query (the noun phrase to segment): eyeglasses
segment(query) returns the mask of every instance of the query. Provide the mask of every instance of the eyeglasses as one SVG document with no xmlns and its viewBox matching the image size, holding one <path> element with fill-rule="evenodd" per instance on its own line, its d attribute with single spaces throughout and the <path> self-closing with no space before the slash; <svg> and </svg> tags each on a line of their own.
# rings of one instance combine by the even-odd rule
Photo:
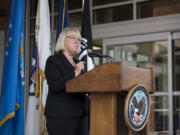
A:
<svg viewBox="0 0 180 135">
<path fill-rule="evenodd" d="M 80 37 L 76 37 L 72 35 L 67 36 L 65 37 L 68 38 L 75 40 L 78 40 L 80 43 L 81 39 Z"/>
</svg>

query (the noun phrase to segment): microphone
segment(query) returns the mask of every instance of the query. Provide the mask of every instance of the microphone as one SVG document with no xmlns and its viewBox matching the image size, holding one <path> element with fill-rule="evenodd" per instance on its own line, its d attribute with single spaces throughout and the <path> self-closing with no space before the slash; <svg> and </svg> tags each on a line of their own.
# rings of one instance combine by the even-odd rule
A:
<svg viewBox="0 0 180 135">
<path fill-rule="evenodd" d="M 112 61 L 112 57 L 111 57 L 107 55 L 102 54 L 94 51 L 91 49 L 87 49 L 88 54 L 90 54 L 90 56 L 99 57 L 109 59 L 111 61 Z"/>
</svg>

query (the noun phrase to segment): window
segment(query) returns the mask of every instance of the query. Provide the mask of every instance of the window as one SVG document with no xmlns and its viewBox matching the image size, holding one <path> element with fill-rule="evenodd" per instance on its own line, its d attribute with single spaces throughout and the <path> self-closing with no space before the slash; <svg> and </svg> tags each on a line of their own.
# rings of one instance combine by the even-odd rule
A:
<svg viewBox="0 0 180 135">
<path fill-rule="evenodd" d="M 129 5 L 126 5 L 114 7 L 99 9 L 93 11 L 93 24 L 99 24 L 108 23 L 122 21 L 128 20 L 132 20 L 133 18 L 133 5 L 131 4 L 127 4 Z"/>
<path fill-rule="evenodd" d="M 129 1 L 129 0 L 93 0 L 93 6 L 99 5 L 108 4 L 120 2 Z M 130 0 L 131 1 L 133 0 Z"/>
<path fill-rule="evenodd" d="M 180 13 L 180 1 L 178 0 L 149 0 L 151 1 L 139 2 L 137 4 L 137 18 L 142 18 L 151 17 L 167 15 L 172 14 Z"/>
<path fill-rule="evenodd" d="M 152 41 L 148 42 L 134 43 L 117 45 L 108 45 L 106 49 L 108 55 L 112 56 L 115 60 L 115 61 L 120 62 L 124 65 L 132 66 L 136 67 L 147 68 L 153 67 L 154 68 L 155 78 L 155 92 L 153 96 L 151 96 L 151 107 L 149 119 L 147 126 L 137 135 L 144 135 L 144 134 L 148 135 L 155 134 L 160 135 L 165 134 L 169 134 L 169 106 L 168 85 L 168 63 L 167 59 L 168 49 L 168 41 L 166 40 L 161 40 L 157 41 Z M 161 94 L 156 94 L 156 93 L 160 93 Z M 136 135 L 136 133 L 132 134 Z"/>
<path fill-rule="evenodd" d="M 174 43 L 174 60 L 175 58 L 174 63 L 175 61 L 174 66 L 174 77 L 175 89 L 173 90 L 177 91 L 180 91 L 180 82 L 179 84 L 180 80 L 180 40 L 175 40 Z"/>
</svg>

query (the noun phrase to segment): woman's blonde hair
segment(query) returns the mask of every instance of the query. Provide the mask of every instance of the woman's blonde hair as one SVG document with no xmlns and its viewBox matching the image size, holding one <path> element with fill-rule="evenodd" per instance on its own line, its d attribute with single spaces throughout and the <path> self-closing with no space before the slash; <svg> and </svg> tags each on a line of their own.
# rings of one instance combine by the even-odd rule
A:
<svg viewBox="0 0 180 135">
<path fill-rule="evenodd" d="M 81 38 L 81 35 L 78 29 L 74 27 L 68 27 L 64 29 L 62 33 L 61 31 L 60 37 L 59 35 L 57 42 L 56 43 L 55 51 L 56 53 L 60 51 L 65 49 L 65 40 L 67 36 L 67 34 L 71 32 L 76 32 Z M 77 53 L 79 53 L 80 49 L 80 45 L 78 51 Z"/>
</svg>

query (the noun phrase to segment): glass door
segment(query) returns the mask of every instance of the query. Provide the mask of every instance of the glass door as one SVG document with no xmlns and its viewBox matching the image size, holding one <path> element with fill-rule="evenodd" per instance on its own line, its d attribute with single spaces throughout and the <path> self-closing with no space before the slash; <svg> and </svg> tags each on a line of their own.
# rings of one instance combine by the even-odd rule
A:
<svg viewBox="0 0 180 135">
<path fill-rule="evenodd" d="M 163 35 L 158 34 L 158 37 L 152 36 L 150 35 L 136 36 L 136 38 L 132 37 L 128 37 L 127 44 L 125 39 L 119 38 L 119 42 L 118 44 L 118 39 L 115 39 L 116 42 L 114 43 L 107 40 L 104 41 L 105 46 L 104 53 L 105 53 L 113 57 L 115 62 L 122 62 L 122 64 L 132 66 L 144 68 L 154 67 L 155 79 L 155 91 L 156 92 L 151 95 L 151 107 L 150 118 L 145 128 L 142 132 L 138 134 L 145 135 L 170 135 L 172 131 L 169 129 L 173 128 L 169 125 L 169 121 L 172 120 L 169 113 L 169 103 L 170 97 L 169 99 L 168 74 L 168 42 L 169 44 L 168 37 L 169 32 L 165 34 L 161 34 Z M 121 43 L 122 40 L 125 43 Z M 142 41 L 144 42 L 139 42 Z"/>
<path fill-rule="evenodd" d="M 167 73 L 168 68 L 167 63 L 168 65 L 167 58 L 167 49 L 168 43 L 165 39 L 164 41 L 157 41 L 140 43 L 117 46 L 117 61 L 121 61 L 122 63 L 123 64 L 131 66 L 139 67 L 144 68 L 153 67 L 155 72 L 155 75 L 156 91 L 163 92 L 167 92 L 168 90 L 167 79 L 168 71 Z"/>
<path fill-rule="evenodd" d="M 173 69 L 173 81 L 174 79 L 173 87 L 174 85 L 173 90 L 173 115 L 174 121 L 173 125 L 174 125 L 173 131 L 174 135 L 180 135 L 180 33 L 173 33 L 173 37 L 172 37 L 173 42 L 172 43 L 173 53 L 172 57 L 173 55 L 173 60 L 174 64 Z"/>
</svg>

